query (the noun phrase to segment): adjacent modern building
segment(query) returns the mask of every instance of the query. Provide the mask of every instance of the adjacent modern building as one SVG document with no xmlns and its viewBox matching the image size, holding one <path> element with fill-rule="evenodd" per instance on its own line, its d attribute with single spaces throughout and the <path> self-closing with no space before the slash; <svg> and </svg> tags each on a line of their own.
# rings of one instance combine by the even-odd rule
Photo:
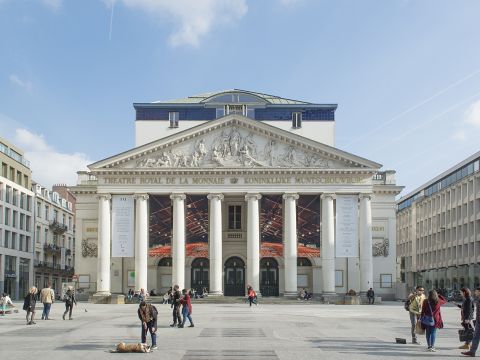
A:
<svg viewBox="0 0 480 360">
<path fill-rule="evenodd" d="M 35 278 L 34 284 L 40 289 L 47 286 L 50 283 L 53 289 L 60 294 L 62 287 L 62 283 L 71 281 L 74 274 L 75 225 L 75 216 L 73 203 L 65 198 L 74 199 L 65 186 L 54 185 L 53 189 L 58 191 L 50 190 L 34 182 L 33 187 L 35 198 L 35 252 L 34 256 Z M 60 192 L 65 196 L 61 197 Z"/>
<path fill-rule="evenodd" d="M 0 292 L 8 292 L 13 299 L 21 299 L 28 291 L 29 286 L 33 283 L 33 219 L 34 215 L 33 204 L 33 194 L 31 190 L 31 175 L 30 164 L 24 157 L 23 151 L 0 137 L 0 162 L 1 166 L 0 183 Z"/>
<path fill-rule="evenodd" d="M 363 294 L 371 287 L 383 298 L 394 298 L 396 291 L 396 212 L 395 196 L 403 189 L 395 184 L 395 172 L 381 169 L 381 164 L 335 148 L 335 111 L 338 105 L 309 103 L 254 92 L 234 90 L 199 95 L 176 100 L 134 104 L 136 115 L 135 147 L 90 165 L 89 171 L 79 172 L 78 183 L 71 189 L 76 198 L 76 271 L 81 289 L 101 297 L 143 288 L 163 292 L 174 284 L 184 288 L 207 288 L 212 295 L 243 296 L 248 284 L 264 296 L 295 296 L 301 287 L 327 299 L 354 290 Z"/>
<path fill-rule="evenodd" d="M 480 286 L 480 152 L 478 152 L 408 194 L 397 201 L 397 252 L 401 265 L 401 278 L 409 288 L 419 285 L 423 285 L 428 289 L 436 288 L 458 290 L 462 287 L 467 286 L 471 288 Z"/>
</svg>

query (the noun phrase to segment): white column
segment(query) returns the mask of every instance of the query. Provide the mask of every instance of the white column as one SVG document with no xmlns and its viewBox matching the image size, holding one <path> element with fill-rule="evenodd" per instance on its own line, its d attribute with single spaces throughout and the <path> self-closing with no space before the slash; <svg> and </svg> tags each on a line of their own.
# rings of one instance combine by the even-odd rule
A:
<svg viewBox="0 0 480 360">
<path fill-rule="evenodd" d="M 184 201 L 186 197 L 185 194 L 174 193 L 174 194 L 169 195 L 173 202 L 173 219 L 172 254 L 172 286 L 178 285 L 180 289 L 183 289 L 185 284 L 185 212 Z"/>
<path fill-rule="evenodd" d="M 99 194 L 97 197 L 99 201 L 98 218 L 98 248 L 97 271 L 97 295 L 110 295 L 110 261 L 111 221 L 111 215 L 110 204 L 111 194 Z"/>
<path fill-rule="evenodd" d="M 322 204 L 322 245 L 321 252 L 322 264 L 323 294 L 330 295 L 335 295 L 335 250 L 334 239 L 335 235 L 334 228 L 334 203 L 335 194 L 321 194 Z"/>
<path fill-rule="evenodd" d="M 285 272 L 285 285 L 284 296 L 297 296 L 297 232 L 296 209 L 296 200 L 298 200 L 299 196 L 298 194 L 283 194 L 284 204 L 284 213 L 283 217 L 284 221 L 284 250 Z"/>
<path fill-rule="evenodd" d="M 144 289 L 148 291 L 147 283 L 148 265 L 148 202 L 149 194 L 135 194 L 136 205 L 135 222 L 135 289 L 138 290 Z"/>
<path fill-rule="evenodd" d="M 206 197 L 210 200 L 210 206 L 209 210 L 210 214 L 209 225 L 209 274 L 210 278 L 209 283 L 210 284 L 209 295 L 223 295 L 222 286 L 223 283 L 222 278 L 222 270 L 223 266 L 222 255 L 222 218 L 221 203 L 224 198 L 223 194 L 210 194 Z"/>
<path fill-rule="evenodd" d="M 372 243 L 372 226 L 371 203 L 371 196 L 368 194 L 360 194 L 360 220 L 359 227 L 360 235 L 359 233 L 360 241 L 360 291 L 363 295 L 371 286 L 373 289 L 373 266 Z"/>
<path fill-rule="evenodd" d="M 245 198 L 247 202 L 247 278 L 246 276 L 247 285 L 250 285 L 260 295 L 260 283 L 259 279 L 260 267 L 260 245 L 259 222 L 259 200 L 261 199 L 261 195 L 257 193 L 253 194 L 247 194 Z"/>
</svg>

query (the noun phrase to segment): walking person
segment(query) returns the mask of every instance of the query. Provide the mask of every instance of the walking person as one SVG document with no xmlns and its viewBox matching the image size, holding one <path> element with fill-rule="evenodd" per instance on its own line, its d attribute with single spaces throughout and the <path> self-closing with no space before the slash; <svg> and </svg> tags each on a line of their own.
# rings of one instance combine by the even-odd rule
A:
<svg viewBox="0 0 480 360">
<path fill-rule="evenodd" d="M 462 304 L 456 304 L 461 310 L 461 324 L 466 331 L 472 331 L 473 329 L 474 304 L 471 294 L 470 289 L 465 287 L 461 289 L 461 294 L 463 298 Z M 463 345 L 458 348 L 460 349 L 470 349 L 471 340 L 467 340 Z"/>
<path fill-rule="evenodd" d="M 147 332 L 150 332 L 152 344 L 151 347 L 152 351 L 157 349 L 156 333 L 157 331 L 157 318 L 158 312 L 155 306 L 148 304 L 144 301 L 141 301 L 137 312 L 138 316 L 142 323 L 142 329 L 141 338 L 142 344 L 146 344 L 146 338 Z"/>
<path fill-rule="evenodd" d="M 371 287 L 367 292 L 366 294 L 368 299 L 368 303 L 370 304 L 374 304 L 374 300 L 375 296 L 374 291 Z"/>
<path fill-rule="evenodd" d="M 191 299 L 189 293 L 186 289 L 183 289 L 182 292 L 183 296 L 181 300 L 183 321 L 181 325 L 178 327 L 183 328 L 186 322 L 187 317 L 190 323 L 189 327 L 194 327 L 193 321 L 191 316 L 192 312 L 192 308 Z"/>
<path fill-rule="evenodd" d="M 169 326 L 171 327 L 175 327 L 178 323 L 178 327 L 181 327 L 182 322 L 182 318 L 180 312 L 181 302 L 181 298 L 182 296 L 178 285 L 173 286 L 172 298 L 172 302 L 171 306 L 173 309 L 173 323 Z"/>
<path fill-rule="evenodd" d="M 49 315 L 51 308 L 51 307 L 55 300 L 55 294 L 52 288 L 51 287 L 51 283 L 48 283 L 47 287 L 42 289 L 40 293 L 40 301 L 42 302 L 44 307 L 43 310 L 41 319 L 44 320 L 49 320 Z"/>
<path fill-rule="evenodd" d="M 33 287 L 30 288 L 29 293 L 25 296 L 24 301 L 23 310 L 27 311 L 26 317 L 27 325 L 32 325 L 37 323 L 35 321 L 34 323 L 35 312 L 36 300 L 37 288 L 33 286 Z M 29 317 L 30 315 L 30 319 L 29 321 Z"/>
<path fill-rule="evenodd" d="M 435 290 L 430 290 L 428 297 L 422 304 L 422 309 L 420 318 L 422 323 L 422 326 L 426 331 L 427 351 L 436 352 L 435 345 L 436 335 L 437 329 L 443 328 L 443 324 L 440 307 L 447 302 L 443 296 L 438 294 Z"/>
<path fill-rule="evenodd" d="M 421 345 L 421 341 L 418 341 L 417 335 L 415 331 L 417 322 L 419 320 L 422 309 L 422 306 L 425 299 L 424 290 L 423 286 L 417 286 L 414 293 L 410 294 L 407 300 L 406 308 L 408 308 L 411 325 L 411 329 L 412 343 L 414 344 Z"/>
<path fill-rule="evenodd" d="M 74 291 L 72 286 L 68 286 L 67 290 L 64 296 L 65 307 L 66 309 L 62 316 L 63 320 L 65 320 L 65 317 L 68 312 L 69 314 L 69 320 L 73 320 L 72 316 L 73 306 L 74 304 L 77 305 L 77 301 L 76 300 Z"/>
<path fill-rule="evenodd" d="M 255 305 L 259 305 L 258 304 L 256 299 L 257 297 L 256 293 L 250 285 L 247 288 L 247 294 L 249 302 L 249 306 L 251 307 L 253 302 Z"/>
<path fill-rule="evenodd" d="M 471 345 L 470 350 L 465 352 L 462 352 L 462 356 L 463 355 L 471 357 L 475 357 L 476 351 L 477 351 L 480 340 L 480 286 L 475 289 L 474 303 L 476 308 L 476 316 L 475 329 Z"/>
</svg>

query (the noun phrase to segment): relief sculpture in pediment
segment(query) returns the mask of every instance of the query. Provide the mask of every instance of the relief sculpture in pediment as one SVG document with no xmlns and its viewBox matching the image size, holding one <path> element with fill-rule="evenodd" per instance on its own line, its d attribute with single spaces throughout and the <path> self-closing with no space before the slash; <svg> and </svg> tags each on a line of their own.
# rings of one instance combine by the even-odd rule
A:
<svg viewBox="0 0 480 360">
<path fill-rule="evenodd" d="M 202 137 L 172 146 L 167 146 L 156 153 L 150 154 L 132 163 L 126 164 L 125 167 L 149 168 L 228 167 L 305 167 L 332 168 L 341 166 L 313 152 L 309 152 L 291 145 L 284 144 L 277 140 L 235 127 L 225 129 L 209 134 Z"/>
</svg>

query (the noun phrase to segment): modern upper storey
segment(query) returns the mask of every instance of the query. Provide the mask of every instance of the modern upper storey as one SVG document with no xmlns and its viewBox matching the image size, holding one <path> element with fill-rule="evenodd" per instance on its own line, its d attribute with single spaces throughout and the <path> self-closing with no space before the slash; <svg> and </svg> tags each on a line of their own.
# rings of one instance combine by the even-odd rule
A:
<svg viewBox="0 0 480 360">
<path fill-rule="evenodd" d="M 230 114 L 237 114 L 275 126 L 333 147 L 335 131 L 334 127 L 336 104 L 316 104 L 303 101 L 293 100 L 271 95 L 236 89 L 218 92 L 207 93 L 169 101 L 160 101 L 149 103 L 133 103 L 136 111 L 136 146 L 138 146 L 160 139 L 178 132 Z"/>
</svg>

